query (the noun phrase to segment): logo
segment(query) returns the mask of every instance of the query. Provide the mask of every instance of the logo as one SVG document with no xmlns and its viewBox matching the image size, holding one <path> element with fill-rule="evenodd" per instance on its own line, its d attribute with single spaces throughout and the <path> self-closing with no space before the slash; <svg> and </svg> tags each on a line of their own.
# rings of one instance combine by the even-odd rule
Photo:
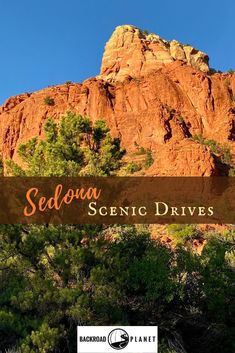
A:
<svg viewBox="0 0 235 353">
<path fill-rule="evenodd" d="M 148 353 L 158 353 L 158 326 L 86 326 L 77 326 L 77 353 Z"/>
<path fill-rule="evenodd" d="M 129 341 L 129 336 L 127 332 L 125 330 L 121 329 L 118 328 L 111 331 L 108 336 L 108 342 L 110 346 L 114 349 L 119 350 L 123 349 L 128 345 Z"/>
</svg>

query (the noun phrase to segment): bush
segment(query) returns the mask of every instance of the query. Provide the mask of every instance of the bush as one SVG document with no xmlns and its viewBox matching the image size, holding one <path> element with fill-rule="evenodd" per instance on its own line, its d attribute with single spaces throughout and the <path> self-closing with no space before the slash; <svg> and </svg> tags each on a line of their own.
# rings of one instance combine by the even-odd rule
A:
<svg viewBox="0 0 235 353">
<path fill-rule="evenodd" d="M 233 168 L 230 168 L 229 172 L 229 176 L 234 177 L 235 177 L 235 167 L 231 167 Z"/>
<path fill-rule="evenodd" d="M 211 152 L 219 157 L 222 163 L 229 165 L 230 165 L 232 159 L 231 152 L 229 146 L 225 144 L 221 144 L 215 141 L 216 140 L 208 139 L 205 138 L 201 135 L 195 135 L 190 138 L 194 141 L 206 146 L 208 146 L 211 150 Z"/>
<path fill-rule="evenodd" d="M 177 118 L 180 124 L 183 124 L 185 122 L 183 117 L 181 116 L 180 116 Z"/>
<path fill-rule="evenodd" d="M 136 149 L 137 147 L 137 151 L 133 153 L 135 154 L 133 155 L 139 156 L 137 155 L 142 155 L 146 154 L 146 151 L 144 147 L 141 147 L 137 145 Z"/>
<path fill-rule="evenodd" d="M 195 239 L 201 238 L 201 233 L 197 228 L 195 225 L 191 225 L 175 224 L 171 224 L 167 226 L 169 233 L 169 234 L 173 235 L 174 239 L 179 243 L 185 244 L 184 243 L 187 241 Z"/>
<path fill-rule="evenodd" d="M 147 170 L 154 162 L 154 161 L 151 150 L 149 148 L 146 153 L 146 157 L 145 159 L 144 166 Z"/>
<path fill-rule="evenodd" d="M 235 69 L 229 69 L 228 72 L 229 74 L 233 75 L 235 71 L 233 70 Z"/>
<path fill-rule="evenodd" d="M 117 138 L 112 139 L 108 129 L 104 121 L 98 120 L 92 125 L 91 121 L 86 117 L 74 114 L 70 112 L 63 116 L 60 125 L 57 125 L 54 120 L 49 118 L 44 125 L 45 140 L 40 140 L 33 138 L 26 143 L 19 146 L 18 153 L 24 163 L 24 170 L 19 165 L 11 160 L 7 162 L 8 173 L 18 176 L 91 176 L 104 176 L 112 174 L 121 167 L 121 160 L 125 152 L 120 146 L 120 140 Z"/>
<path fill-rule="evenodd" d="M 147 30 L 143 30 L 142 32 L 145 36 L 149 35 L 149 31 Z"/>
<path fill-rule="evenodd" d="M 44 99 L 44 104 L 49 106 L 53 106 L 55 103 L 53 98 L 49 96 L 46 96 Z"/>
<path fill-rule="evenodd" d="M 22 349 L 24 353 L 30 353 L 34 352 L 45 353 L 53 352 L 55 347 L 58 346 L 60 340 L 60 336 L 59 331 L 57 328 L 50 328 L 48 324 L 47 323 L 43 323 L 41 327 L 36 331 L 32 331 L 31 335 L 26 338 L 23 342 L 22 345 Z"/>
<path fill-rule="evenodd" d="M 0 225 L 0 232 L 2 252 L 0 289 L 1 315 L 1 327 L 5 327 L 11 338 L 17 333 L 14 344 L 20 343 L 23 353 L 59 353 L 76 352 L 76 328 L 78 323 L 89 325 L 159 325 L 161 339 L 170 340 L 172 349 L 163 343 L 160 347 L 164 353 L 174 353 L 178 336 L 189 352 L 232 352 L 234 319 L 234 273 L 227 263 L 226 258 L 227 244 L 217 239 L 209 239 L 200 257 L 181 247 L 177 247 L 173 250 L 154 240 L 146 230 L 138 230 L 133 226 L 106 227 L 91 225 L 70 226 L 66 225 L 52 226 Z M 210 343 L 210 350 L 201 346 L 201 326 Z M 183 230 L 176 230 L 191 235 L 195 231 L 187 227 Z M 198 351 L 194 350 L 192 335 L 198 346 Z M 107 239 L 107 230 L 112 234 L 112 242 Z M 0 340 L 0 350 L 4 350 L 9 346 L 4 346 Z M 9 253 L 16 254 L 9 263 Z M 177 326 L 179 321 L 183 323 L 182 327 Z"/>
<path fill-rule="evenodd" d="M 127 174 L 134 174 L 136 172 L 141 170 L 141 166 L 133 162 L 131 162 L 127 164 L 125 168 L 124 168 Z"/>
<path fill-rule="evenodd" d="M 4 176 L 4 165 L 2 160 L 0 160 L 0 176 Z"/>
</svg>

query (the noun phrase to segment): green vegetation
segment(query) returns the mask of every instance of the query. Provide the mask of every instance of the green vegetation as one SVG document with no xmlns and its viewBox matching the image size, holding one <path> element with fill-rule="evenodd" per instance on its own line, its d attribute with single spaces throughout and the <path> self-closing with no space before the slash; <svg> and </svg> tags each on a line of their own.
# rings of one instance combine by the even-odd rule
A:
<svg viewBox="0 0 235 353">
<path fill-rule="evenodd" d="M 143 173 L 144 171 L 144 169 L 148 169 L 153 164 L 154 160 L 152 152 L 149 148 L 147 149 L 143 148 L 145 147 L 139 146 L 135 141 L 135 146 L 137 150 L 137 151 L 133 153 L 133 156 L 143 156 L 145 157 L 141 163 L 136 163 L 133 161 L 127 164 L 128 165 L 124 167 L 124 171 L 128 173 L 128 174 L 132 174 L 143 169 Z"/>
<path fill-rule="evenodd" d="M 145 151 L 144 147 L 140 147 L 138 151 L 137 153 L 136 151 L 136 155 L 141 155 L 146 154 L 146 149 Z"/>
<path fill-rule="evenodd" d="M 19 176 L 63 176 L 94 175 L 101 176 L 110 175 L 120 168 L 121 164 L 121 159 L 125 152 L 120 147 L 120 140 L 116 138 L 112 140 L 109 131 L 104 121 L 97 120 L 93 126 L 88 118 L 68 112 L 62 119 L 60 127 L 52 119 L 48 119 L 44 127 L 45 136 L 45 140 L 40 140 L 33 138 L 26 143 L 19 146 L 18 153 L 24 162 L 25 166 L 23 170 L 19 165 L 12 161 L 7 161 L 7 166 L 9 174 Z"/>
<path fill-rule="evenodd" d="M 144 168 L 147 169 L 154 163 L 154 161 L 151 150 L 149 148 L 146 153 L 146 156 L 144 164 Z"/>
<path fill-rule="evenodd" d="M 216 140 L 208 139 L 205 138 L 201 135 L 196 135 L 192 136 L 192 138 L 194 141 L 206 146 L 210 147 L 211 151 L 220 158 L 222 163 L 229 165 L 231 164 L 231 152 L 229 146 L 225 144 L 221 144 L 215 141 Z"/>
<path fill-rule="evenodd" d="M 183 117 L 181 116 L 180 116 L 177 118 L 180 124 L 186 123 L 185 122 L 185 121 Z"/>
<path fill-rule="evenodd" d="M 228 87 L 231 85 L 231 81 L 228 79 L 227 80 L 226 78 L 225 83 Z"/>
<path fill-rule="evenodd" d="M 46 96 L 44 99 L 44 104 L 49 106 L 53 106 L 55 103 L 53 98 L 49 96 Z"/>
<path fill-rule="evenodd" d="M 172 225 L 168 227 L 169 232 L 177 239 L 178 245 L 173 249 L 151 238 L 147 226 L 63 225 L 0 225 L 0 351 L 14 353 L 44 353 L 76 353 L 76 325 L 158 325 L 160 341 L 159 353 L 195 352 L 212 353 L 217 352 L 230 353 L 235 350 L 235 341 L 234 264 L 235 232 L 229 232 L 225 234 L 207 234 L 207 242 L 200 256 L 192 252 L 185 242 L 202 236 L 198 228 L 192 225 Z M 59 126 L 50 118 L 44 126 L 45 140 L 41 141 L 35 138 L 20 146 L 18 152 L 24 163 L 24 168 L 12 162 L 8 162 L 9 171 L 14 175 L 39 175 L 46 176 L 59 175 L 112 175 L 119 171 L 124 152 L 120 147 L 120 140 L 112 139 L 104 122 L 100 120 L 92 125 L 89 119 L 72 113 L 66 113 Z M 150 150 L 147 159 L 153 158 Z"/>
<path fill-rule="evenodd" d="M 141 146 L 141 148 L 136 142 L 134 143 L 137 150 L 138 151 L 134 152 L 134 155 L 139 156 L 137 155 L 142 155 L 146 154 L 146 152 L 145 148 Z"/>
<path fill-rule="evenodd" d="M 149 31 L 147 30 L 143 30 L 142 33 L 147 36 L 148 34 L 149 36 Z"/>
<path fill-rule="evenodd" d="M 235 101 L 235 97 L 233 93 L 233 91 L 231 87 L 231 81 L 230 79 L 226 79 L 225 82 L 225 83 L 228 88 L 229 93 L 231 101 L 232 102 L 234 102 Z M 234 71 L 234 69 L 233 71 L 232 69 L 228 71 L 229 74 L 233 75 Z"/>
<path fill-rule="evenodd" d="M 1 312 L 0 349 L 5 349 L 18 343 L 23 353 L 76 352 L 76 327 L 78 323 L 90 325 L 139 325 L 158 324 L 160 329 L 160 337 L 171 343 L 171 347 L 177 347 L 178 339 L 186 327 L 190 328 L 190 335 L 184 334 L 184 342 L 190 352 L 194 349 L 193 342 L 197 342 L 198 352 L 212 352 L 216 350 L 225 353 L 230 353 L 234 350 L 233 329 L 235 310 L 233 292 L 234 273 L 225 258 L 229 245 L 216 238 L 210 238 L 201 256 L 195 255 L 181 247 L 171 249 L 151 239 L 146 231 L 137 231 L 136 227 L 123 226 L 110 228 L 99 226 L 10 226 L 0 226 L 1 246 L 0 298 Z M 201 333 L 196 328 L 200 326 L 205 334 L 205 340 L 200 341 Z M 106 235 L 113 234 L 113 242 L 108 241 Z M 165 343 L 164 352 L 172 352 Z M 210 351 L 206 346 L 210 340 Z"/>
<path fill-rule="evenodd" d="M 234 177 L 235 175 L 235 167 L 231 167 L 229 171 L 229 176 Z"/>
<path fill-rule="evenodd" d="M 134 174 L 136 172 L 141 170 L 142 169 L 141 165 L 137 164 L 133 162 L 129 162 L 125 167 L 124 169 L 127 174 Z"/>
<path fill-rule="evenodd" d="M 186 241 L 189 241 L 195 239 L 199 239 L 202 237 L 202 233 L 198 230 L 197 226 L 192 224 L 192 225 L 175 224 L 171 224 L 167 226 L 170 235 L 173 235 L 176 240 L 178 244 L 185 244 Z"/>
<path fill-rule="evenodd" d="M 141 164 L 139 164 L 140 168 L 139 170 L 143 168 L 146 169 L 147 169 L 152 165 L 154 161 L 152 153 L 153 152 L 149 149 L 145 149 L 144 147 L 140 147 L 135 141 L 135 146 L 137 150 L 137 151 L 133 153 L 133 156 L 138 156 L 145 155 L 145 159 L 141 166 Z"/>
<path fill-rule="evenodd" d="M 0 176 L 3 176 L 4 174 L 4 166 L 1 158 L 0 163 Z"/>
</svg>

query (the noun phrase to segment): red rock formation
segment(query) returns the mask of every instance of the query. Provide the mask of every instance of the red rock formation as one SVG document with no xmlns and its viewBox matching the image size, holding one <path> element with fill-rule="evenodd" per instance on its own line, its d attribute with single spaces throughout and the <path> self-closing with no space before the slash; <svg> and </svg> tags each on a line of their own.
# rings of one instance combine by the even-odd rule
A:
<svg viewBox="0 0 235 353">
<path fill-rule="evenodd" d="M 148 171 L 148 175 L 153 176 L 186 176 L 190 175 L 197 176 L 205 176 L 218 175 L 219 171 L 217 170 L 215 162 L 208 148 L 202 145 L 193 142 L 187 139 L 174 143 L 171 143 L 164 147 L 159 149 L 159 151 L 156 155 L 154 163 Z"/>
<path fill-rule="evenodd" d="M 188 45 L 184 45 L 175 40 L 169 42 L 152 33 L 150 34 L 146 33 L 135 27 L 126 25 L 117 27 L 106 46 L 102 62 L 101 73 L 101 77 L 110 80 L 123 80 L 127 77 L 137 77 L 145 75 L 152 71 L 176 60 L 180 60 L 187 63 L 193 67 L 207 73 L 209 70 L 208 61 L 209 59 L 207 55 L 200 51 Z"/>
<path fill-rule="evenodd" d="M 17 159 L 16 149 L 19 144 L 34 136 L 42 136 L 43 125 L 48 116 L 59 120 L 66 111 L 72 111 L 88 116 L 93 120 L 100 118 L 105 119 L 111 129 L 112 134 L 121 138 L 122 144 L 129 154 L 136 150 L 136 144 L 152 150 L 155 162 L 148 172 L 152 175 L 212 175 L 220 173 L 216 165 L 215 159 L 208 148 L 190 140 L 190 136 L 197 134 L 220 142 L 229 144 L 234 152 L 235 126 L 235 75 L 229 74 L 208 74 L 208 59 L 206 55 L 188 46 L 183 46 L 177 42 L 167 42 L 154 35 L 147 36 L 132 26 L 123 26 L 117 28 L 106 47 L 100 75 L 96 77 L 85 81 L 81 84 L 65 84 L 52 87 L 30 94 L 25 94 L 10 98 L 0 109 L 0 143 L 4 159 L 9 158 Z M 45 104 L 43 99 L 47 96 L 54 98 L 54 105 L 50 106 Z"/>
</svg>

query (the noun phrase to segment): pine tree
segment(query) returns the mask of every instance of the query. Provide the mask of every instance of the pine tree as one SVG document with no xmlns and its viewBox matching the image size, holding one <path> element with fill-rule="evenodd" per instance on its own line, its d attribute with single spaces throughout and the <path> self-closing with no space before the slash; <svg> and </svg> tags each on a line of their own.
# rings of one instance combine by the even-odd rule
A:
<svg viewBox="0 0 235 353">
<path fill-rule="evenodd" d="M 41 140 L 37 138 L 33 138 L 26 143 L 19 146 L 18 153 L 22 160 L 24 167 L 12 161 L 7 161 L 7 170 L 10 175 L 21 176 L 90 176 L 106 176 L 114 173 L 121 167 L 121 160 L 125 152 L 120 145 L 120 140 L 117 138 L 112 138 L 104 121 L 98 119 L 92 127 L 90 119 L 71 113 L 67 113 L 62 119 L 61 124 L 57 125 L 53 119 L 49 118 L 44 127 L 45 139 Z"/>
</svg>

